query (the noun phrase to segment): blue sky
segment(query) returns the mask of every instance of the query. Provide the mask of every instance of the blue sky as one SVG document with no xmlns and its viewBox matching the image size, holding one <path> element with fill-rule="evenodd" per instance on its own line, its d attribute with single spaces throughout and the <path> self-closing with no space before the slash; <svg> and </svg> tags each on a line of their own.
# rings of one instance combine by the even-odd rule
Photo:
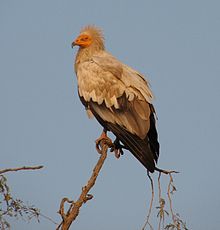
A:
<svg viewBox="0 0 220 230">
<path fill-rule="evenodd" d="M 93 142 L 100 134 L 101 128 L 96 121 L 88 119 L 77 95 L 77 84 L 73 68 L 73 62 L 77 49 L 71 50 L 71 42 L 78 35 L 80 28 L 88 24 L 95 24 L 104 30 L 106 41 L 106 48 L 119 59 L 144 74 L 150 82 L 155 96 L 154 104 L 159 118 L 157 123 L 161 148 L 159 167 L 173 169 L 182 172 L 174 177 L 178 191 L 174 198 L 175 211 L 179 213 L 187 223 L 190 229 L 217 230 L 220 224 L 219 213 L 220 204 L 219 165 L 220 158 L 219 149 L 220 109 L 219 105 L 220 91 L 220 29 L 219 1 L 189 0 L 180 1 L 174 0 L 159 1 L 142 0 L 138 1 L 124 0 L 63 1 L 1 0 L 0 5 L 0 103 L 1 107 L 0 120 L 0 136 L 1 168 L 16 167 L 27 165 L 44 165 L 44 170 L 32 172 L 21 172 L 8 174 L 8 181 L 15 195 L 23 200 L 34 204 L 41 209 L 42 213 L 59 222 L 58 208 L 61 198 L 66 196 L 72 199 L 76 199 L 87 180 L 98 157 Z M 95 197 L 83 207 L 79 217 L 71 229 L 141 229 L 147 212 L 150 194 L 150 186 L 143 167 L 129 152 L 118 160 L 110 153 L 92 193 Z M 28 223 L 21 221 L 12 221 L 12 229 L 55 229 L 55 226 L 43 218 L 39 224 L 35 221 Z M 163 177 L 164 196 L 167 179 Z M 156 211 L 157 203 L 154 203 L 154 215 Z M 152 223 L 157 223 L 153 217 Z"/>
</svg>

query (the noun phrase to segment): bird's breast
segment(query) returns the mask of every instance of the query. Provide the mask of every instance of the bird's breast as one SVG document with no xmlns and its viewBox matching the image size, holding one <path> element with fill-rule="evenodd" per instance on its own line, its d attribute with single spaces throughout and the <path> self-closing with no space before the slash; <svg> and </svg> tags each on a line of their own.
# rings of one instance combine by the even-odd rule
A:
<svg viewBox="0 0 220 230">
<path fill-rule="evenodd" d="M 99 104 L 105 103 L 107 107 L 115 106 L 115 108 L 118 108 L 117 98 L 121 96 L 123 94 L 124 90 L 124 86 L 111 72 L 103 70 L 102 68 L 97 65 L 92 61 L 88 61 L 83 63 L 79 63 L 77 70 L 77 75 L 79 94 L 82 97 L 87 101 L 93 100 L 91 101 L 96 102 Z"/>
</svg>

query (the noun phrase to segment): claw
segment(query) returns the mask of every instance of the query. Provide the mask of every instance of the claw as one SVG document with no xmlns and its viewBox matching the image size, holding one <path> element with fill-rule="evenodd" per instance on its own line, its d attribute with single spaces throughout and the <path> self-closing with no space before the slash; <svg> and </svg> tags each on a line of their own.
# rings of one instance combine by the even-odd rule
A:
<svg viewBox="0 0 220 230">
<path fill-rule="evenodd" d="M 117 159 L 121 157 L 120 156 L 124 154 L 123 149 L 123 148 L 127 148 L 125 146 L 120 144 L 120 142 L 118 138 L 116 138 L 116 140 L 114 142 L 112 147 L 110 151 L 115 153 L 115 156 Z"/>
<path fill-rule="evenodd" d="M 114 152 L 115 156 L 117 159 L 121 157 L 120 156 L 124 154 L 123 149 L 128 149 L 123 145 L 121 144 L 119 139 L 117 137 L 116 139 L 113 144 L 111 140 L 107 135 L 107 131 L 104 129 L 100 137 L 95 141 L 96 145 L 96 149 L 99 154 L 102 154 L 102 152 L 100 148 L 100 145 L 101 141 L 104 141 L 109 144 L 108 145 L 110 148 L 110 152 Z"/>
<path fill-rule="evenodd" d="M 100 137 L 95 141 L 96 145 L 96 149 L 99 154 L 102 154 L 102 152 L 100 148 L 100 144 L 102 140 L 103 141 L 104 140 L 107 144 L 108 142 L 109 147 L 113 148 L 113 144 L 111 140 L 107 135 L 106 133 L 108 132 L 105 130 L 104 129 Z"/>
</svg>

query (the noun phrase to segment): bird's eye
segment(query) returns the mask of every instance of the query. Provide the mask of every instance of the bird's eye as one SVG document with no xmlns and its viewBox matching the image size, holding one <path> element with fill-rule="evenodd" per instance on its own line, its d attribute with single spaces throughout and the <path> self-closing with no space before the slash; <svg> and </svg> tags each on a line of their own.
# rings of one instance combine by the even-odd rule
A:
<svg viewBox="0 0 220 230">
<path fill-rule="evenodd" d="M 88 39 L 88 37 L 84 37 L 80 39 L 83 41 L 87 41 Z"/>
</svg>

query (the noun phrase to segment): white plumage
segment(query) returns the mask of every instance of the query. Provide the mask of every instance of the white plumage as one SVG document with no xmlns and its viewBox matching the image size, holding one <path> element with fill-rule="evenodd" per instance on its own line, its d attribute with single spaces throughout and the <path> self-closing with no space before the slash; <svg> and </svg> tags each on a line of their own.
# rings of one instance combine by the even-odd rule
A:
<svg viewBox="0 0 220 230">
<path fill-rule="evenodd" d="M 105 129 L 113 132 L 116 136 L 142 163 L 147 169 L 153 172 L 155 167 L 154 161 L 157 161 L 159 153 L 159 144 L 157 140 L 157 133 L 155 128 L 154 109 L 152 103 L 153 96 L 148 83 L 141 74 L 134 70 L 130 67 L 122 63 L 106 51 L 105 52 L 103 36 L 100 30 L 93 26 L 87 26 L 72 44 L 80 47 L 75 60 L 75 70 L 78 82 L 78 89 L 80 98 L 85 106 L 97 119 Z"/>
</svg>

